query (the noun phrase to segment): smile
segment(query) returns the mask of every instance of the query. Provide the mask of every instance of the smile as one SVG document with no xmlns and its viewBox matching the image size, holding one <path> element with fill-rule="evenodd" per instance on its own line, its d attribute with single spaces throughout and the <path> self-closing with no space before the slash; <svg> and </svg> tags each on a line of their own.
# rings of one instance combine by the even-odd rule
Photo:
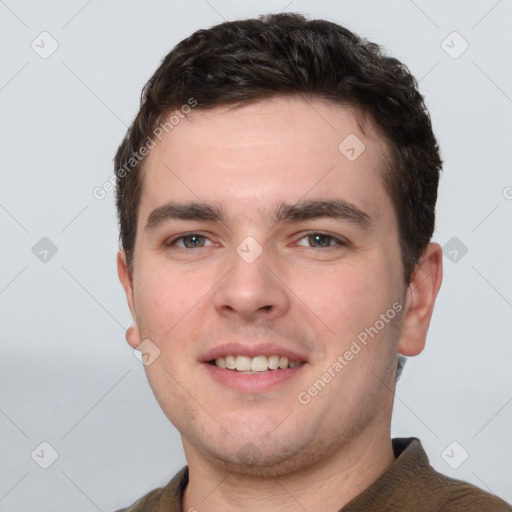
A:
<svg viewBox="0 0 512 512">
<path fill-rule="evenodd" d="M 290 361 L 286 356 L 274 355 L 267 356 L 263 355 L 259 355 L 255 357 L 250 357 L 242 355 L 228 355 L 218 357 L 209 363 L 219 368 L 241 372 L 252 373 L 265 372 L 271 370 L 283 370 L 289 368 L 294 368 L 304 363 L 301 361 Z"/>
</svg>

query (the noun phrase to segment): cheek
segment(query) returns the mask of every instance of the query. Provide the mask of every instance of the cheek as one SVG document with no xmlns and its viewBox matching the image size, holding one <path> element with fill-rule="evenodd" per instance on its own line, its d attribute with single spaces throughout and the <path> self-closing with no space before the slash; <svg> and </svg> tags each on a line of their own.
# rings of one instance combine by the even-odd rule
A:
<svg viewBox="0 0 512 512">
<path fill-rule="evenodd" d="M 185 325 L 189 325 L 188 320 L 208 301 L 214 282 L 211 278 L 210 274 L 192 269 L 181 268 L 175 269 L 168 265 L 159 265 L 149 261 L 140 267 L 140 272 L 135 285 L 135 298 L 137 315 L 141 327 L 145 327 L 155 339 L 162 343 L 180 331 Z"/>
<path fill-rule="evenodd" d="M 162 332 L 166 323 L 171 325 L 176 307 L 179 302 L 171 286 L 171 282 L 167 274 L 158 274 L 149 270 L 147 265 L 140 274 L 134 290 L 137 315 L 140 327 L 144 326 L 151 330 L 152 336 Z"/>
<path fill-rule="evenodd" d="M 389 279 L 390 271 L 384 267 L 383 261 L 374 260 L 366 265 L 360 265 L 345 263 L 327 268 L 318 268 L 300 272 L 294 272 L 290 277 L 290 288 L 300 300 L 296 303 L 307 310 L 315 325 L 320 329 L 335 337 L 338 343 L 343 343 L 355 336 L 362 330 L 372 324 L 391 306 L 393 293 L 392 284 Z"/>
</svg>

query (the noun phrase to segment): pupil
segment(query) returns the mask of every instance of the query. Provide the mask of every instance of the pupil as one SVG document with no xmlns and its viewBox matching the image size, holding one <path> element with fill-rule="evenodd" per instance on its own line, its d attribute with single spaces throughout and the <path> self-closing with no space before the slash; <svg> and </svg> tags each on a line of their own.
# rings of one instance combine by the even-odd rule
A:
<svg viewBox="0 0 512 512">
<path fill-rule="evenodd" d="M 329 237 L 321 234 L 317 234 L 313 235 L 310 235 L 310 243 L 313 245 L 322 246 L 320 247 L 325 247 L 329 245 Z"/>
<path fill-rule="evenodd" d="M 199 246 L 201 241 L 201 237 L 197 235 L 193 235 L 188 237 L 185 239 L 185 245 L 188 247 L 195 247 Z"/>
</svg>

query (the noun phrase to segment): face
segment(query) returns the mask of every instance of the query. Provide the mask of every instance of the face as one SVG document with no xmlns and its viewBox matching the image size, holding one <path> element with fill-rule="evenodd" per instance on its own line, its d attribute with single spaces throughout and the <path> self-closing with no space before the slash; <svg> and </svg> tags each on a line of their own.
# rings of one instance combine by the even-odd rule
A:
<svg viewBox="0 0 512 512">
<path fill-rule="evenodd" d="M 390 417 L 402 318 L 407 309 L 396 218 L 382 179 L 384 144 L 369 127 L 363 133 L 352 110 L 318 100 L 307 102 L 299 98 L 276 98 L 237 109 L 219 108 L 191 113 L 150 152 L 145 163 L 132 275 L 127 274 L 123 253 L 119 257 L 120 273 L 138 330 L 128 338 L 134 347 L 147 338 L 160 355 L 145 368 L 154 394 L 166 415 L 181 433 L 188 458 L 200 458 L 233 471 L 277 475 L 334 455 L 360 433 L 385 430 Z"/>
</svg>

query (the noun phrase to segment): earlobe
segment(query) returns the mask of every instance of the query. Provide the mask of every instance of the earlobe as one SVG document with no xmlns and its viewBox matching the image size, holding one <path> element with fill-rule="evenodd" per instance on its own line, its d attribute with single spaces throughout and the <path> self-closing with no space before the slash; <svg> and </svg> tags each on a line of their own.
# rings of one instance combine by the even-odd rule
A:
<svg viewBox="0 0 512 512">
<path fill-rule="evenodd" d="M 436 243 L 430 243 L 416 267 L 415 273 L 407 291 L 406 304 L 400 339 L 397 350 L 401 354 L 408 356 L 418 355 L 424 348 L 427 334 L 436 298 L 442 282 L 442 248 Z"/>
<path fill-rule="evenodd" d="M 126 339 L 128 343 L 131 347 L 135 349 L 141 344 L 139 328 L 135 322 L 127 329 L 126 334 Z"/>
</svg>

